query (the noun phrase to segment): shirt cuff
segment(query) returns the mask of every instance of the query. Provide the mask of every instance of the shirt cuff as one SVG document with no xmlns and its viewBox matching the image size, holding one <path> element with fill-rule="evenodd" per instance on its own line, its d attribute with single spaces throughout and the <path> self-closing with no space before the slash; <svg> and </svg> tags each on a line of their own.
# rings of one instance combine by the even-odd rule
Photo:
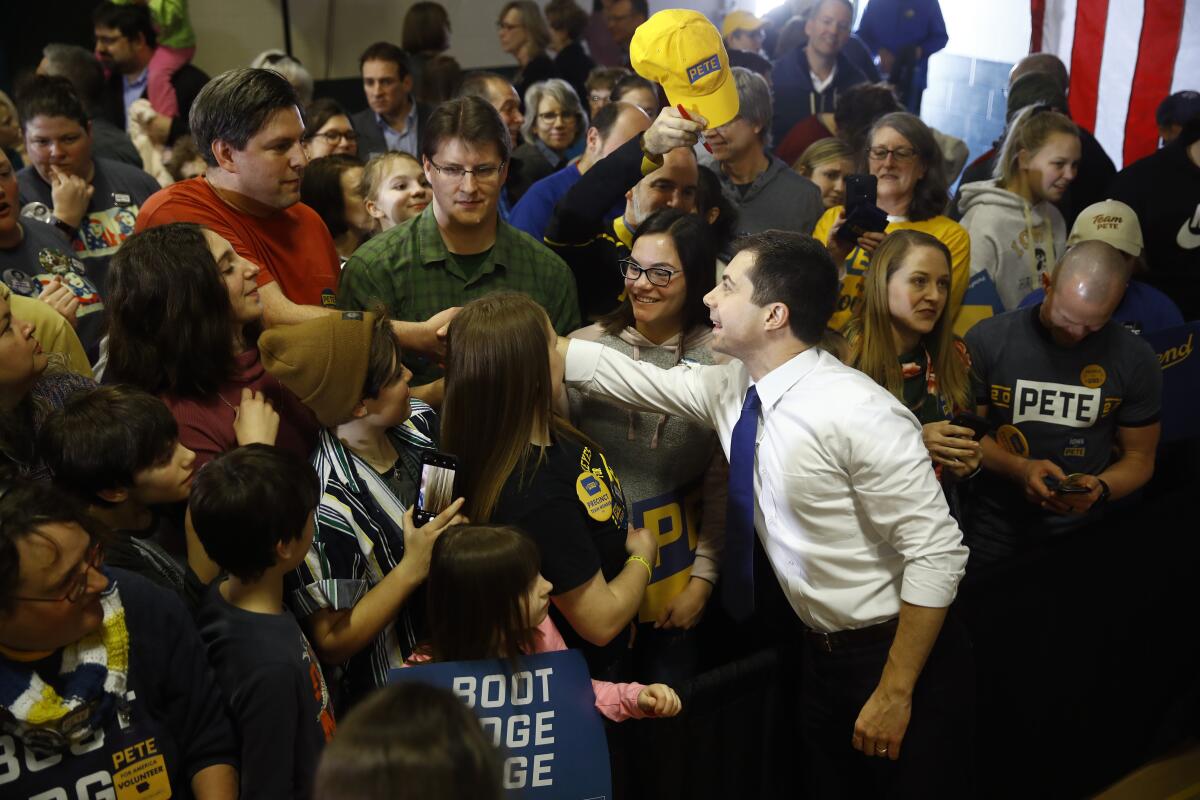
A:
<svg viewBox="0 0 1200 800">
<path fill-rule="evenodd" d="M 950 573 L 909 563 L 904 569 L 901 591 L 901 599 L 912 605 L 935 608 L 949 607 L 955 598 L 959 582 L 963 573 L 961 569 L 954 573 Z"/>
<path fill-rule="evenodd" d="M 598 342 L 593 342 L 576 339 L 572 339 L 569 343 L 565 361 L 564 382 L 569 385 L 579 385 L 589 383 L 593 380 L 598 367 L 600 359 L 606 349 L 604 345 Z"/>
<path fill-rule="evenodd" d="M 697 553 L 692 567 L 691 576 L 705 580 L 711 584 L 715 584 L 719 575 L 719 567 L 715 559 L 701 554 Z"/>
</svg>

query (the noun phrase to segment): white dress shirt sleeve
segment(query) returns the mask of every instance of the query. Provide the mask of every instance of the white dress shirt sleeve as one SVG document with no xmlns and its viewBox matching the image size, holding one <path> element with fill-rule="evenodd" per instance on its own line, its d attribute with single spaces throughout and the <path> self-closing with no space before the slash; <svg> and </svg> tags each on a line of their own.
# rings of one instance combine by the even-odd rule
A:
<svg viewBox="0 0 1200 800">
<path fill-rule="evenodd" d="M 928 607 L 946 607 L 952 603 L 965 569 L 968 551 L 962 542 L 962 533 L 952 516 L 920 435 L 920 427 L 910 413 L 896 402 L 885 404 L 865 403 L 842 418 L 844 422 L 843 441 L 848 442 L 847 462 L 855 495 L 876 532 L 890 543 L 905 561 L 900 598 L 910 604 Z"/>
<path fill-rule="evenodd" d="M 718 366 L 702 366 L 682 365 L 666 370 L 644 362 L 635 361 L 614 349 L 599 343 L 572 339 L 567 353 L 564 380 L 567 385 L 595 396 L 602 397 L 631 410 L 668 413 L 712 429 L 718 429 L 722 391 L 729 382 L 734 368 L 730 365 Z"/>
</svg>

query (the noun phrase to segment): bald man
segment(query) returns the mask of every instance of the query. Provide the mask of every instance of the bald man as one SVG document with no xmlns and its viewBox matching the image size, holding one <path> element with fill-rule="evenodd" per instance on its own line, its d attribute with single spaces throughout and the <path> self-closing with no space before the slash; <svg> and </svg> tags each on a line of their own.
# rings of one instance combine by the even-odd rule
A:
<svg viewBox="0 0 1200 800">
<path fill-rule="evenodd" d="M 983 439 L 983 464 L 965 529 L 972 570 L 995 565 L 1039 544 L 1050 536 L 1078 529 L 1101 518 L 1108 503 L 1126 496 L 1145 485 L 1152 475 L 1160 428 L 1162 373 L 1152 347 L 1111 318 L 1129 281 L 1130 265 L 1118 250 L 1101 241 L 1083 241 L 1071 247 L 1044 279 L 1044 302 L 984 320 L 969 331 L 965 339 L 972 358 L 978 413 L 989 420 L 992 432 Z"/>
</svg>

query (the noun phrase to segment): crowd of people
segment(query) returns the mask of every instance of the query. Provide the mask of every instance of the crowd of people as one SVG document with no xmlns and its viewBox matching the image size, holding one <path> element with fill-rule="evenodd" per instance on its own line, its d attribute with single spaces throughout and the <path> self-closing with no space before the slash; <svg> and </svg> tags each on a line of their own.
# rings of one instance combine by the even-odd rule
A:
<svg viewBox="0 0 1200 800">
<path fill-rule="evenodd" d="M 968 629 L 953 604 L 959 585 L 1136 503 L 1154 473 L 1163 404 L 1160 360 L 1141 335 L 1199 319 L 1200 94 L 1179 92 L 1158 109 L 1163 148 L 1118 173 L 1093 136 L 1068 116 L 1066 66 L 1035 53 L 1013 67 L 1004 135 L 968 166 L 965 146 L 918 117 L 928 57 L 947 43 L 937 3 L 871 0 L 856 32 L 847 0 L 787 0 L 766 19 L 734 10 L 719 28 L 694 11 L 649 12 L 645 0 L 507 2 L 495 25 L 516 70 L 462 72 L 452 55 L 450 15 L 435 1 L 410 6 L 400 43 L 374 42 L 359 57 L 363 110 L 353 112 L 325 96 L 297 60 L 277 50 L 212 78 L 190 63 L 197 42 L 180 1 L 104 0 L 93 13 L 94 50 L 50 42 L 1 115 L 0 194 L 0 794 L 36 798 L 133 786 L 161 798 L 392 797 L 406 783 L 429 797 L 500 797 L 502 757 L 457 699 L 421 685 L 388 686 L 392 669 L 579 649 L 607 722 L 686 713 L 687 688 L 705 666 L 746 652 L 735 639 L 708 653 L 703 628 L 783 607 L 786 635 L 803 642 L 799 704 L 807 796 L 969 795 L 972 670 Z M 437 453 L 453 455 L 454 484 L 437 475 L 449 503 L 417 513 L 425 463 Z M 616 796 L 634 794 L 613 757 Z M 980 282 L 995 288 L 991 304 L 967 293 Z"/>
</svg>

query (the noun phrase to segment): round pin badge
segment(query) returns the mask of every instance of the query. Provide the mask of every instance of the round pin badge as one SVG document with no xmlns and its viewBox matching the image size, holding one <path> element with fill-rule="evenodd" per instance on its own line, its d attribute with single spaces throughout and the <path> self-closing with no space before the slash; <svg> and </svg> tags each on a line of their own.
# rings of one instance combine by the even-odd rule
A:
<svg viewBox="0 0 1200 800">
<path fill-rule="evenodd" d="M 1098 388 L 1103 385 L 1106 379 L 1106 372 L 1104 368 L 1097 364 L 1091 364 L 1083 368 L 1080 375 L 1080 380 L 1082 385 L 1088 388 Z"/>
<path fill-rule="evenodd" d="M 1030 452 L 1028 441 L 1022 432 L 1012 424 L 1005 424 L 998 428 L 995 435 L 998 443 L 1003 449 L 1010 453 L 1021 456 L 1028 456 Z"/>
<path fill-rule="evenodd" d="M 579 474 L 576 484 L 577 495 L 589 516 L 594 520 L 603 522 L 611 518 L 613 511 L 613 502 L 611 494 L 606 485 L 589 472 Z"/>
</svg>

